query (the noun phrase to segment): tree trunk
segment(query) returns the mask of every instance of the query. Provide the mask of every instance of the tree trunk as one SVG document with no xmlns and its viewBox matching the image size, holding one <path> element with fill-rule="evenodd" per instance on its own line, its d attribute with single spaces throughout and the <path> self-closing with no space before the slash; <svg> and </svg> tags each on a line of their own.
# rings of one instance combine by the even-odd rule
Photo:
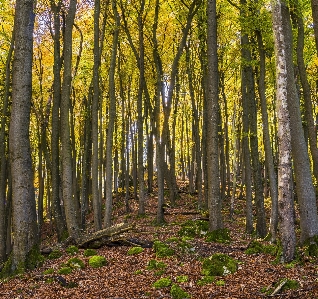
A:
<svg viewBox="0 0 318 299">
<path fill-rule="evenodd" d="M 290 119 L 291 140 L 292 148 L 292 154 L 295 173 L 296 189 L 300 212 L 300 222 L 301 234 L 300 241 L 302 242 L 314 236 L 318 235 L 318 225 L 317 208 L 315 190 L 313 185 L 307 147 L 304 135 L 302 124 L 299 100 L 295 84 L 294 77 L 293 61 L 292 30 L 290 22 L 290 18 L 289 9 L 283 1 L 281 4 L 281 16 L 283 24 L 286 56 L 285 56 L 287 68 L 287 78 L 288 82 L 287 87 L 287 100 Z"/>
<path fill-rule="evenodd" d="M 6 211 L 6 207 L 8 204 L 7 192 L 6 192 L 8 176 L 8 165 L 7 161 L 8 157 L 8 141 L 6 136 L 6 132 L 8 129 L 8 123 L 7 121 L 9 101 L 10 88 L 11 68 L 12 57 L 14 46 L 14 33 L 12 33 L 12 38 L 9 50 L 6 61 L 6 65 L 5 74 L 6 72 L 2 112 L 1 122 L 0 139 L 0 203 L 0 265 L 5 261 L 6 257 L 7 248 L 6 247 L 6 233 L 7 229 L 6 224 L 6 219 L 7 215 Z"/>
<path fill-rule="evenodd" d="M 116 60 L 118 43 L 120 22 L 120 18 L 117 9 L 115 0 L 112 0 L 112 7 L 114 15 L 115 21 L 115 26 L 114 30 L 111 60 L 109 71 L 109 95 L 110 99 L 109 114 L 109 119 L 106 140 L 106 198 L 105 214 L 104 223 L 104 227 L 107 228 L 111 226 L 112 220 L 112 205 L 113 201 L 112 194 L 113 179 L 112 170 L 113 163 L 112 162 L 113 138 L 113 134 L 115 122 L 116 114 L 116 103 L 115 84 L 115 80 Z"/>
<path fill-rule="evenodd" d="M 262 38 L 261 32 L 256 30 L 256 35 L 258 44 L 258 48 L 260 59 L 260 68 L 259 75 L 258 88 L 261 105 L 262 118 L 263 132 L 264 145 L 265 153 L 265 158 L 269 180 L 270 187 L 271 203 L 272 204 L 271 209 L 270 227 L 271 241 L 274 242 L 276 241 L 276 235 L 278 223 L 278 197 L 277 182 L 272 151 L 270 137 L 269 127 L 268 122 L 268 118 L 266 97 L 265 74 L 265 53 Z"/>
<path fill-rule="evenodd" d="M 288 38 L 286 35 L 286 24 L 283 20 L 284 16 L 286 18 L 286 11 L 284 15 L 282 10 L 287 9 L 284 4 L 279 0 L 272 3 L 272 13 L 276 60 L 276 69 L 277 101 L 278 123 L 279 160 L 278 173 L 278 190 L 279 212 L 280 231 L 283 250 L 283 256 L 284 262 L 289 262 L 293 259 L 295 254 L 296 240 L 294 226 L 293 206 L 292 187 L 292 174 L 291 151 L 291 139 L 290 122 L 287 98 L 288 96 L 288 84 L 290 84 L 288 73 L 291 69 L 285 56 L 291 53 L 291 52 L 285 48 L 288 47 Z M 287 16 L 289 19 L 289 14 Z"/>
<path fill-rule="evenodd" d="M 61 86 L 61 73 L 60 75 L 62 64 L 60 50 L 60 20 L 61 0 L 56 5 L 54 1 L 51 1 L 51 10 L 53 11 L 54 21 L 54 33 L 53 37 L 54 41 L 54 60 L 53 71 L 54 75 L 53 86 L 53 96 L 52 119 L 52 135 L 51 139 L 52 157 L 52 200 L 54 219 L 58 240 L 61 241 L 65 237 L 65 233 L 67 230 L 65 220 L 63 216 L 61 204 L 60 193 L 60 149 L 59 145 L 60 131 L 60 118 Z"/>
<path fill-rule="evenodd" d="M 218 77 L 217 39 L 217 27 L 216 4 L 216 0 L 208 0 L 207 7 L 207 62 L 208 66 L 207 75 L 208 88 L 207 92 L 206 111 L 206 131 L 207 141 L 206 148 L 207 162 L 208 196 L 209 218 L 209 229 L 212 231 L 223 228 L 223 223 L 221 210 L 220 191 L 218 148 L 218 117 L 219 113 L 218 94 L 218 86 L 219 82 Z"/>
<path fill-rule="evenodd" d="M 13 62 L 12 105 L 9 136 L 9 140 L 12 182 L 13 222 L 14 242 L 11 269 L 11 273 L 17 273 L 36 266 L 36 257 L 39 251 L 39 246 L 37 222 L 32 164 L 29 132 L 32 89 L 32 69 L 33 47 L 33 32 L 35 15 L 33 11 L 35 3 L 31 0 L 17 0 L 16 4 L 14 24 L 15 42 L 14 60 Z"/>
<path fill-rule="evenodd" d="M 79 227 L 78 223 L 76 205 L 73 192 L 74 191 L 73 184 L 73 177 L 75 169 L 73 169 L 72 153 L 70 119 L 71 92 L 72 76 L 72 34 L 74 21 L 76 10 L 77 0 L 70 0 L 68 11 L 66 18 L 66 22 L 64 38 L 64 68 L 61 98 L 61 142 L 62 148 L 61 152 L 62 164 L 62 192 L 65 209 L 66 222 L 69 236 L 76 240 L 79 236 Z"/>
<path fill-rule="evenodd" d="M 94 55 L 93 78 L 93 88 L 92 111 L 92 149 L 93 147 L 92 156 L 92 197 L 94 216 L 94 227 L 96 231 L 100 230 L 102 228 L 101 209 L 101 203 L 99 199 L 99 187 L 98 183 L 99 175 L 99 164 L 98 153 L 99 155 L 98 146 L 98 112 L 100 99 L 99 84 L 100 51 L 101 51 L 99 44 L 100 32 L 99 20 L 100 16 L 100 0 L 95 0 L 94 11 Z"/>
</svg>

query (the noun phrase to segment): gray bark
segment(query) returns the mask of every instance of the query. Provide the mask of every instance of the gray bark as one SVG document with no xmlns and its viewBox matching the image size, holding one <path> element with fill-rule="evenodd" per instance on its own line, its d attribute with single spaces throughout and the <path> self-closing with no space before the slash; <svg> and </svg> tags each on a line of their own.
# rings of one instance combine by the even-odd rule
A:
<svg viewBox="0 0 318 299">
<path fill-rule="evenodd" d="M 208 0 L 207 9 L 207 70 L 207 79 L 208 85 L 206 107 L 206 133 L 207 139 L 206 150 L 207 168 L 206 166 L 208 185 L 208 198 L 209 220 L 209 229 L 212 231 L 223 228 L 223 223 L 221 210 L 220 191 L 218 148 L 218 117 L 219 113 L 218 96 L 218 86 L 219 82 L 218 77 L 217 37 L 217 28 L 216 5 L 216 0 Z"/>
<path fill-rule="evenodd" d="M 289 82 L 288 73 L 292 70 L 288 64 L 289 62 L 286 55 L 292 53 L 285 48 L 288 47 L 288 38 L 286 35 L 286 28 L 283 19 L 287 14 L 283 15 L 282 9 L 287 9 L 284 3 L 279 0 L 272 3 L 272 13 L 275 48 L 276 64 L 277 100 L 278 132 L 279 154 L 278 177 L 278 191 L 279 213 L 279 220 L 280 232 L 283 250 L 283 260 L 288 263 L 294 258 L 296 241 L 294 226 L 292 187 L 292 175 L 291 152 L 291 140 L 290 119 L 288 105 L 288 86 Z"/>
<path fill-rule="evenodd" d="M 71 93 L 72 75 L 72 36 L 74 20 L 75 17 L 77 0 L 71 0 L 69 6 L 66 18 L 66 22 L 64 38 L 64 68 L 61 98 L 61 142 L 62 148 L 61 152 L 62 164 L 62 191 L 65 208 L 65 213 L 68 232 L 69 236 L 76 240 L 79 235 L 79 227 L 77 219 L 77 214 L 76 205 L 73 192 L 74 191 L 73 184 L 73 177 L 75 169 L 73 169 L 71 137 L 70 118 Z"/>
<path fill-rule="evenodd" d="M 116 56 L 117 55 L 118 39 L 119 35 L 120 19 L 117 9 L 115 0 L 112 0 L 112 7 L 115 19 L 115 26 L 114 30 L 111 60 L 109 71 L 109 94 L 110 98 L 109 115 L 109 119 L 106 140 L 106 198 L 105 214 L 104 223 L 104 227 L 107 228 L 111 226 L 112 218 L 112 204 L 113 200 L 112 195 L 113 177 L 112 172 L 112 158 L 113 140 L 113 136 L 116 114 L 116 105 L 115 82 Z"/>
<path fill-rule="evenodd" d="M 35 15 L 33 11 L 35 3 L 31 0 L 17 0 L 16 4 L 14 24 L 15 40 L 15 48 L 13 66 L 12 93 L 12 105 L 9 136 L 9 142 L 12 182 L 13 222 L 14 242 L 12 256 L 12 264 L 11 269 L 12 273 L 22 271 L 27 268 L 35 267 L 28 260 L 30 254 L 36 254 L 38 251 L 38 234 L 36 210 L 30 143 L 29 132 L 32 89 L 32 70 L 33 48 L 33 32 Z"/>
</svg>

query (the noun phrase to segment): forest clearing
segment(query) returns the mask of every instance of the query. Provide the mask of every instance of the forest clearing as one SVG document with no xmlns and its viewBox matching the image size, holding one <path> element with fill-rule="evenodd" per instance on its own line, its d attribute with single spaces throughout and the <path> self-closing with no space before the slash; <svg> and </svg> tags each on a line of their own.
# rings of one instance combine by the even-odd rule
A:
<svg viewBox="0 0 318 299">
<path fill-rule="evenodd" d="M 124 199 L 119 195 L 115 201 L 114 218 L 116 223 L 126 222 L 135 224 L 132 229 L 120 235 L 119 239 L 147 240 L 151 244 L 157 240 L 167 245 L 174 252 L 165 257 L 157 254 L 153 246 L 129 255 L 129 251 L 137 245 L 104 246 L 96 250 L 95 254 L 105 257 L 106 263 L 99 268 L 94 268 L 88 264 L 89 257 L 85 256 L 85 248 L 76 252 L 66 249 L 71 247 L 58 245 L 50 227 L 46 225 L 42 235 L 42 248 L 59 249 L 63 255 L 55 259 L 49 259 L 47 254 L 43 265 L 35 270 L 1 282 L 0 287 L 0 297 L 4 299 L 21 298 L 56 299 L 73 298 L 134 299 L 149 298 L 153 299 L 166 298 L 181 299 L 190 298 L 194 299 L 225 298 L 249 299 L 264 298 L 300 298 L 309 299 L 318 298 L 317 265 L 317 257 L 311 257 L 306 254 L 307 247 L 298 248 L 298 257 L 294 262 L 287 264 L 277 263 L 278 249 L 268 242 L 258 239 L 257 241 L 267 249 L 267 253 L 259 251 L 259 247 L 251 245 L 256 238 L 245 234 L 244 200 L 236 200 L 235 205 L 235 215 L 232 221 L 229 217 L 229 202 L 225 199 L 223 212 L 230 239 L 219 242 L 206 242 L 203 232 L 192 230 L 189 220 L 196 222 L 207 222 L 197 209 L 197 195 L 181 193 L 176 207 L 165 208 L 165 225 L 155 225 L 156 201 L 154 194 L 147 196 L 146 207 L 146 216 L 142 218 L 138 217 L 138 205 L 136 201 L 131 200 L 132 213 L 125 214 Z M 202 270 L 203 260 L 217 253 L 225 254 L 238 261 L 236 273 L 211 277 L 203 275 Z M 83 269 L 71 267 L 71 274 L 60 274 L 68 268 L 67 261 L 75 257 L 79 258 L 86 265 Z M 169 278 L 167 287 L 154 288 L 154 283 L 163 278 Z M 180 287 L 184 292 L 174 294 L 171 290 L 173 285 Z M 279 287 L 282 281 L 287 280 L 292 284 Z"/>
</svg>

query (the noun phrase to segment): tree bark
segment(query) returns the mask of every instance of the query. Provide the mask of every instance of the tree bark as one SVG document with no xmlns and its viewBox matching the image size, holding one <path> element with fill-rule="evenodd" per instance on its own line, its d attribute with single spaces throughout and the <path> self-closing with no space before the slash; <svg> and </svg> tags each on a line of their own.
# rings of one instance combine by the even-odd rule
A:
<svg viewBox="0 0 318 299">
<path fill-rule="evenodd" d="M 278 169 L 278 192 L 279 212 L 280 232 L 283 250 L 283 256 L 284 262 L 289 262 L 293 259 L 295 254 L 296 240 L 294 226 L 292 187 L 292 174 L 291 151 L 291 138 L 290 121 L 288 105 L 288 88 L 289 80 L 288 72 L 292 71 L 288 65 L 289 61 L 285 57 L 292 52 L 286 49 L 289 40 L 286 34 L 286 24 L 283 18 L 287 16 L 283 14 L 282 10 L 288 8 L 280 0 L 276 0 L 271 3 L 272 7 L 273 29 L 274 35 L 276 63 L 277 101 L 278 123 L 279 162 Z"/>
<path fill-rule="evenodd" d="M 217 27 L 216 4 L 216 0 L 208 0 L 207 9 L 207 67 L 208 65 L 207 74 L 207 80 L 208 84 L 206 108 L 206 127 L 207 145 L 206 154 L 207 163 L 208 195 L 209 221 L 209 229 L 212 231 L 223 228 L 223 223 L 221 210 L 220 191 L 218 148 L 218 125 L 219 105 L 218 86 L 219 82 L 218 77 L 217 37 Z"/>
<path fill-rule="evenodd" d="M 120 22 L 120 18 L 117 9 L 115 0 L 112 0 L 112 7 L 115 19 L 115 26 L 114 30 L 111 60 L 109 71 L 109 95 L 110 99 L 109 114 L 109 119 L 106 139 L 106 203 L 105 210 L 104 227 L 107 228 L 111 226 L 112 220 L 112 204 L 113 200 L 112 195 L 113 177 L 112 172 L 112 160 L 113 138 L 113 134 L 115 122 L 116 114 L 116 104 L 115 83 L 115 79 L 116 59 L 118 43 Z"/>
<path fill-rule="evenodd" d="M 70 115 L 71 95 L 72 73 L 72 34 L 76 8 L 77 0 L 70 0 L 68 11 L 66 18 L 66 22 L 64 38 L 64 68 L 61 98 L 61 142 L 62 148 L 61 152 L 62 164 L 62 192 L 65 209 L 66 222 L 69 236 L 76 240 L 79 236 L 79 227 L 77 219 L 77 214 L 76 205 L 73 192 L 74 191 L 73 184 L 73 172 L 76 169 L 73 169 L 71 137 L 70 132 Z"/>
<path fill-rule="evenodd" d="M 12 93 L 12 105 L 9 136 L 9 143 L 12 179 L 13 222 L 14 242 L 12 256 L 11 273 L 21 272 L 28 268 L 32 268 L 37 265 L 30 261 L 30 256 L 38 254 L 39 250 L 39 246 L 37 222 L 32 163 L 29 132 L 31 106 L 32 88 L 32 71 L 33 49 L 33 32 L 35 15 L 33 11 L 35 3 L 31 0 L 17 0 L 16 4 L 14 24 L 15 40 L 15 46 L 13 66 Z"/>
</svg>

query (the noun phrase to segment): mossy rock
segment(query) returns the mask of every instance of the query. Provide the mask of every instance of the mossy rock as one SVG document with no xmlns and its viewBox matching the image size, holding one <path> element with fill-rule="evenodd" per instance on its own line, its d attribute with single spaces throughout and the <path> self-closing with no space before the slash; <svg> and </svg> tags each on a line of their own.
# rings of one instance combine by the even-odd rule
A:
<svg viewBox="0 0 318 299">
<path fill-rule="evenodd" d="M 213 283 L 215 281 L 215 277 L 213 276 L 204 276 L 199 280 L 197 281 L 197 285 L 202 286 L 204 285 Z"/>
<path fill-rule="evenodd" d="M 264 245 L 261 243 L 255 240 L 253 240 L 245 251 L 246 254 L 261 254 L 259 253 L 269 254 L 274 256 L 277 255 L 278 250 L 277 246 L 273 245 Z"/>
<path fill-rule="evenodd" d="M 172 299 L 180 299 L 191 298 L 190 294 L 185 291 L 179 286 L 177 284 L 173 284 L 170 291 L 170 296 L 171 294 Z"/>
<path fill-rule="evenodd" d="M 107 262 L 105 257 L 97 255 L 93 256 L 89 259 L 89 265 L 94 268 L 98 268 L 103 266 L 106 265 Z"/>
<path fill-rule="evenodd" d="M 162 278 L 160 279 L 155 282 L 154 281 L 153 287 L 157 289 L 162 288 L 163 288 L 171 286 L 172 282 L 170 278 Z"/>
<path fill-rule="evenodd" d="M 58 274 L 65 275 L 70 274 L 72 272 L 72 268 L 70 267 L 61 267 L 63 268 L 59 269 Z"/>
<path fill-rule="evenodd" d="M 151 260 L 148 262 L 147 269 L 150 270 L 157 270 L 164 269 L 168 266 L 163 262 L 155 260 Z"/>
<path fill-rule="evenodd" d="M 205 240 L 208 242 L 226 243 L 229 243 L 231 240 L 230 234 L 229 230 L 225 228 L 226 229 L 221 229 L 215 230 L 206 234 Z"/>
<path fill-rule="evenodd" d="M 69 246 L 66 250 L 66 252 L 70 255 L 75 255 L 77 254 L 79 250 L 78 247 L 77 247 L 73 245 Z"/>
<path fill-rule="evenodd" d="M 130 255 L 135 255 L 140 253 L 143 252 L 144 249 L 143 248 L 138 246 L 139 247 L 133 247 L 128 250 L 127 254 Z"/>
<path fill-rule="evenodd" d="M 181 252 L 186 253 L 192 253 L 195 251 L 195 247 L 192 245 L 190 241 L 194 239 L 191 237 L 187 237 L 177 238 L 173 237 L 173 238 L 168 239 L 164 242 L 166 243 L 174 245 L 174 248 L 179 249 L 180 249 Z"/>
<path fill-rule="evenodd" d="M 225 254 L 217 253 L 208 258 L 204 259 L 202 265 L 202 274 L 208 276 L 224 276 L 230 274 L 231 274 L 237 271 L 237 266 L 238 262 L 234 259 Z"/>
<path fill-rule="evenodd" d="M 97 255 L 97 251 L 93 249 L 86 249 L 84 252 L 84 256 L 87 257 L 88 257 L 92 256 Z"/>
<path fill-rule="evenodd" d="M 84 262 L 80 259 L 76 257 L 72 258 L 67 261 L 67 266 L 68 266 L 73 269 L 81 269 L 85 268 L 85 266 Z"/>
<path fill-rule="evenodd" d="M 159 258 L 167 257 L 172 256 L 175 254 L 175 251 L 166 244 L 162 242 L 159 241 L 155 241 L 153 245 L 154 251 L 156 252 L 156 256 Z"/>
<path fill-rule="evenodd" d="M 48 259 L 52 259 L 51 260 L 60 258 L 63 254 L 60 250 L 54 250 L 48 255 Z"/>
</svg>

